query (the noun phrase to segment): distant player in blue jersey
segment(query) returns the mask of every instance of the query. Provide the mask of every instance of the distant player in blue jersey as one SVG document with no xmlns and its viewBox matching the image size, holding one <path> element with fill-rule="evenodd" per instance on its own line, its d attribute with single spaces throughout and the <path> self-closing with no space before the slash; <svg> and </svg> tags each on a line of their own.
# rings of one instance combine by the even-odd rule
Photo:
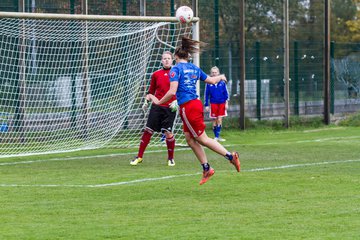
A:
<svg viewBox="0 0 360 240">
<path fill-rule="evenodd" d="M 205 89 L 204 98 L 205 96 L 205 111 L 210 112 L 209 117 L 212 118 L 213 130 L 215 137 L 214 139 L 218 141 L 226 141 L 222 137 L 221 139 L 220 134 L 222 126 L 222 118 L 227 116 L 228 103 L 229 97 L 225 81 L 221 81 L 215 84 L 206 84 Z M 210 76 L 216 76 L 220 75 L 219 67 L 213 66 L 210 71 Z M 209 105 L 210 102 L 210 107 Z"/>
<path fill-rule="evenodd" d="M 199 185 L 205 184 L 215 172 L 208 162 L 205 152 L 202 146 L 204 146 L 225 157 L 232 164 L 233 164 L 238 172 L 240 171 L 240 166 L 239 155 L 236 151 L 232 153 L 227 150 L 217 141 L 207 136 L 205 129 L 203 104 L 198 98 L 196 90 L 196 84 L 198 80 L 204 81 L 206 83 L 215 84 L 222 80 L 226 81 L 226 77 L 222 75 L 211 77 L 207 76 L 200 68 L 193 64 L 188 62 L 190 54 L 199 52 L 200 48 L 200 42 L 184 37 L 183 36 L 181 46 L 177 47 L 175 51 L 175 59 L 177 64 L 170 70 L 170 89 L 160 100 L 153 95 L 148 95 L 154 104 L 163 104 L 176 95 L 178 103 L 180 106 L 180 115 L 183 122 L 183 129 L 186 140 L 188 144 L 192 149 L 202 166 L 203 170 L 203 175 Z"/>
</svg>

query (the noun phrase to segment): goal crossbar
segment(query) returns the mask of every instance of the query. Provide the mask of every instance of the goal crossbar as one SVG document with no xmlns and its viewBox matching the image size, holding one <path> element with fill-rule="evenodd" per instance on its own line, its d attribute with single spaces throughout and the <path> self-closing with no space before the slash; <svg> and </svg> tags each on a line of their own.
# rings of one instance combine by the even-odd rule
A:
<svg viewBox="0 0 360 240">
<path fill-rule="evenodd" d="M 141 22 L 179 22 L 175 17 L 151 16 L 133 16 L 111 15 L 93 15 L 71 14 L 60 14 L 38 13 L 32 13 L 10 12 L 0 12 L 0 18 L 11 18 L 32 19 L 63 20 L 98 21 L 125 21 L 136 22 L 134 21 Z M 198 22 L 199 18 L 195 16 L 191 22 Z"/>
</svg>

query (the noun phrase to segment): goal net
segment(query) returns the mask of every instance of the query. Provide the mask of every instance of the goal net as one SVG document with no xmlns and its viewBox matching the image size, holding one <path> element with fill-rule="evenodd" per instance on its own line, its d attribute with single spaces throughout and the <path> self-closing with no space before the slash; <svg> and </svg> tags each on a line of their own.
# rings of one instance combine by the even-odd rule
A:
<svg viewBox="0 0 360 240">
<path fill-rule="evenodd" d="M 174 18 L 148 17 L 136 17 L 95 16 L 85 16 L 80 20 L 78 15 L 60 15 L 68 18 L 62 18 L 54 14 L 17 14 L 23 17 L 8 17 L 0 16 L 0 100 L 0 157 L 46 153 L 63 152 L 104 147 L 121 147 L 138 146 L 141 134 L 147 119 L 147 113 L 141 107 L 153 72 L 161 68 L 161 54 L 177 45 L 183 35 L 191 38 L 192 24 L 178 24 Z M 184 143 L 181 128 L 180 118 L 178 116 L 173 130 L 178 143 Z M 153 136 L 151 144 L 156 145 L 163 144 L 161 134 Z"/>
</svg>

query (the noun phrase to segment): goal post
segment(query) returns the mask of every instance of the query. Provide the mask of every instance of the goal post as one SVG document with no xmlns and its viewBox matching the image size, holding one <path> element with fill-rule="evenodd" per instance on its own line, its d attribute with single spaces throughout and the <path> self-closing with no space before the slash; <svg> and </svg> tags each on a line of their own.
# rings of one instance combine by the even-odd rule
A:
<svg viewBox="0 0 360 240">
<path fill-rule="evenodd" d="M 191 37 L 198 18 L 194 18 L 191 24 L 179 24 L 175 17 L 115 16 L 50 14 L 0 12 L 0 157 L 62 152 L 108 147 L 126 147 L 137 146 L 147 118 L 147 112 L 143 112 L 141 107 L 153 72 L 161 68 L 161 54 L 167 50 L 171 51 L 180 43 L 182 35 Z M 185 143 L 181 129 L 181 122 L 179 117 L 175 121 L 174 132 L 179 144 Z M 154 135 L 151 145 L 162 145 L 161 136 Z"/>
</svg>

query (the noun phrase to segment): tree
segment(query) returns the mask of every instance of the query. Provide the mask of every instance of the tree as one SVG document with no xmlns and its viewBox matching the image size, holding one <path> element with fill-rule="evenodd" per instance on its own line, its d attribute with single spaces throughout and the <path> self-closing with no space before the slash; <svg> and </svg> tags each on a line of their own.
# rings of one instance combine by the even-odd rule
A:
<svg viewBox="0 0 360 240">
<path fill-rule="evenodd" d="M 332 0 L 332 16 L 331 21 L 332 33 L 332 40 L 339 42 L 360 42 L 360 29 L 359 31 L 360 23 L 360 12 L 357 8 L 357 3 L 359 6 L 360 0 Z"/>
<path fill-rule="evenodd" d="M 352 42 L 359 43 L 360 41 L 360 0 L 355 0 L 356 8 L 356 13 L 355 17 L 351 20 L 346 21 L 346 25 L 350 34 L 348 35 L 350 36 L 349 41 Z"/>
</svg>

